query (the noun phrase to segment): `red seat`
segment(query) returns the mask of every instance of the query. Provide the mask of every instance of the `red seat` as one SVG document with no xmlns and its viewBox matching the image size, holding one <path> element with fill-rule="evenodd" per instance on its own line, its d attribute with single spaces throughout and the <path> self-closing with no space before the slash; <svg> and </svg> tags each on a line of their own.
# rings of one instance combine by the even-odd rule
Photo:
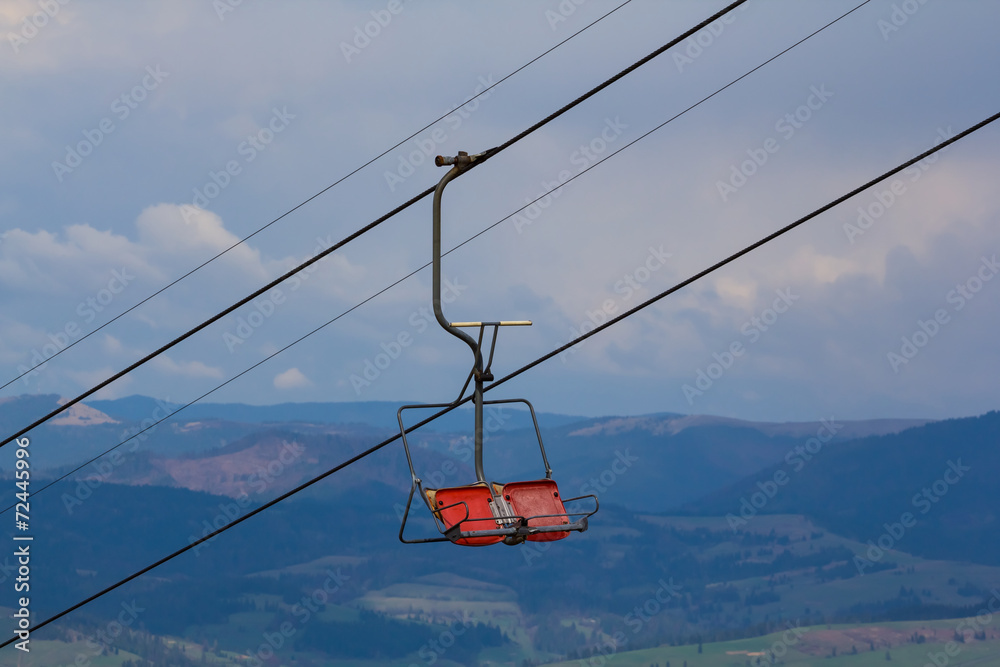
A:
<svg viewBox="0 0 1000 667">
<path fill-rule="evenodd" d="M 428 500 L 447 530 L 458 524 L 461 532 L 497 529 L 497 525 L 491 509 L 492 494 L 486 484 L 479 483 L 467 486 L 425 490 Z M 484 546 L 502 542 L 503 536 L 486 536 L 470 537 L 455 539 L 452 543 L 468 546 Z"/>
<path fill-rule="evenodd" d="M 528 527 L 563 525 L 570 523 L 555 481 L 548 479 L 508 483 L 503 488 L 504 497 L 510 504 L 515 514 L 527 518 Z M 529 535 L 525 538 L 530 541 L 553 541 L 565 538 L 569 535 L 569 531 L 553 531 Z"/>
</svg>

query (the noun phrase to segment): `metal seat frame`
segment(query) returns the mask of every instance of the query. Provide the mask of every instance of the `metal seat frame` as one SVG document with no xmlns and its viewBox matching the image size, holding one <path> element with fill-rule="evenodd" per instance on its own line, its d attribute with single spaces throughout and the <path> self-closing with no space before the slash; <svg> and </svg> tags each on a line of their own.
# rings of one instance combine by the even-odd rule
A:
<svg viewBox="0 0 1000 667">
<path fill-rule="evenodd" d="M 556 499 L 560 505 L 589 498 L 594 502 L 593 510 L 524 516 L 516 514 L 501 494 L 497 493 L 495 484 L 486 480 L 483 465 L 483 406 L 524 402 L 530 412 L 545 469 L 545 481 L 553 478 L 533 406 L 526 399 L 504 399 L 484 401 L 484 382 L 494 380 L 491 368 L 500 326 L 530 326 L 531 321 L 451 322 L 443 316 L 441 293 L 441 198 L 447 184 L 473 164 L 478 157 L 461 152 L 455 158 L 436 157 L 437 166 L 453 165 L 436 187 L 433 200 L 433 307 L 436 318 L 441 327 L 467 344 L 473 352 L 474 363 L 457 400 L 451 403 L 402 406 L 396 413 L 412 481 L 399 533 L 399 540 L 405 543 L 451 542 L 470 546 L 497 542 L 483 539 L 497 537 L 506 544 L 519 544 L 528 539 L 561 539 L 553 534 L 587 530 L 589 517 L 599 510 L 599 502 L 593 494 L 567 499 Z M 474 461 L 476 484 L 485 484 L 490 492 L 492 517 L 471 517 L 468 503 L 464 501 L 437 508 L 431 506 L 427 491 L 415 471 L 402 414 L 405 410 L 420 408 L 453 408 L 464 402 L 469 383 L 473 381 L 474 429 Z M 404 533 L 414 494 L 418 491 L 428 507 L 442 537 L 415 539 L 406 539 Z M 443 519 L 441 512 L 464 504 L 465 514 L 463 519 L 449 526 Z M 487 328 L 493 328 L 487 364 L 483 363 L 483 342 Z M 494 528 L 463 530 L 464 524 L 492 521 Z M 473 338 L 461 327 L 478 327 L 478 338 Z M 565 523 L 539 522 L 544 519 L 563 519 Z"/>
<path fill-rule="evenodd" d="M 409 544 L 447 541 L 468 546 L 487 546 L 487 544 L 471 544 L 466 541 L 489 537 L 500 537 L 494 543 L 502 541 L 509 545 L 518 544 L 535 536 L 563 532 L 582 532 L 588 530 L 588 519 L 599 510 L 599 502 L 594 493 L 561 500 L 563 504 L 589 499 L 593 499 L 593 510 L 524 516 L 510 510 L 504 511 L 499 508 L 509 508 L 509 504 L 496 491 L 496 487 L 501 485 L 481 479 L 476 480 L 485 484 L 493 500 L 494 515 L 490 517 L 471 517 L 468 503 L 460 502 L 434 508 L 430 503 L 427 491 L 415 470 L 403 418 L 403 411 L 424 408 L 428 409 L 454 407 L 456 403 L 406 405 L 399 408 L 397 415 L 402 440 L 411 475 L 412 481 L 399 532 L 400 541 Z M 442 537 L 407 539 L 404 534 L 414 495 L 418 492 L 430 512 Z M 531 403 L 524 399 L 501 399 L 482 402 L 485 405 L 521 403 L 527 405 L 531 415 L 545 471 L 545 480 L 552 480 L 552 473 L 545 450 L 535 412 Z M 442 518 L 443 511 L 460 505 L 465 505 L 465 517 L 449 526 Z M 494 522 L 496 527 L 470 530 L 462 530 L 463 523 Z M 549 525 L 530 525 L 534 520 L 564 518 L 568 522 Z"/>
</svg>

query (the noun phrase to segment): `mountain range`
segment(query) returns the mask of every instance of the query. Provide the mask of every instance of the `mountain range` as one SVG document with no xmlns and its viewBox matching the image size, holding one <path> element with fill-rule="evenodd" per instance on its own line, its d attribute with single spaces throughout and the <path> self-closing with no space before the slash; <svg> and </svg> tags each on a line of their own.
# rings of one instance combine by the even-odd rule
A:
<svg viewBox="0 0 1000 667">
<path fill-rule="evenodd" d="M 237 404 L 196 404 L 129 440 L 134 434 L 181 407 L 146 397 L 135 396 L 113 401 L 94 401 L 75 406 L 58 420 L 36 429 L 36 467 L 60 476 L 117 445 L 118 457 L 85 465 L 77 474 L 98 474 L 107 481 L 128 484 L 158 484 L 233 496 L 258 488 L 267 465 L 284 457 L 282 476 L 273 489 L 286 490 L 398 432 L 395 415 L 400 403 L 247 405 Z M 608 500 L 636 510 L 662 512 L 699 499 L 783 459 L 791 450 L 828 429 L 822 423 L 757 423 L 717 417 L 662 414 L 631 417 L 586 418 L 544 413 L 538 415 L 547 452 L 558 481 L 570 491 L 602 490 Z M 486 461 L 493 479 L 534 479 L 545 473 L 530 415 L 526 410 L 492 405 L 486 411 Z M 443 484 L 444 469 L 456 484 L 471 479 L 471 410 L 459 410 L 411 435 L 419 454 L 414 456 L 418 475 Z M 403 489 L 410 485 L 400 445 L 389 446 L 387 459 L 364 460 L 352 468 L 351 485 L 375 480 Z M 830 446 L 868 436 L 891 434 L 925 424 L 926 420 L 875 420 L 837 423 L 831 416 Z M 58 396 L 29 396 L 0 402 L 0 425 L 10 430 L 60 404 Z M 627 472 L 628 484 L 616 483 Z"/>
<path fill-rule="evenodd" d="M 397 441 L 82 609 L 51 640 L 52 657 L 64 655 L 130 603 L 142 606 L 141 631 L 116 643 L 129 660 L 156 655 L 155 664 L 246 665 L 262 641 L 289 622 L 287 664 L 427 664 L 426 647 L 460 620 L 471 629 L 459 649 L 437 656 L 441 664 L 533 664 L 587 654 L 624 632 L 630 649 L 758 635 L 793 624 L 947 618 L 975 612 L 1000 588 L 994 479 L 1000 467 L 995 441 L 1000 413 L 941 421 L 894 420 L 757 423 L 718 417 L 665 414 L 589 418 L 539 414 L 542 433 L 556 479 L 565 493 L 597 492 L 602 504 L 588 531 L 557 542 L 471 549 L 449 545 L 403 546 L 396 537 L 410 479 L 403 450 Z M 102 459 L 74 468 L 140 429 L 155 411 L 175 408 L 143 397 L 76 405 L 64 420 L 32 431 L 33 513 L 37 520 L 36 614 L 50 614 L 244 515 L 262 503 L 393 435 L 397 404 L 278 406 L 204 406 L 201 414 L 182 412 Z M 419 475 L 432 483 L 459 484 L 472 480 L 468 412 L 454 422 L 411 434 L 411 449 Z M 496 480 L 538 478 L 544 471 L 528 413 L 496 412 L 487 431 L 486 468 Z M 11 430 L 58 404 L 59 396 L 32 396 L 0 401 L 0 424 Z M 336 592 L 308 619 L 297 604 L 336 578 Z M 433 524 L 417 508 L 410 535 L 433 535 Z M 2 495 L 9 506 L 15 490 L 11 482 Z M 0 558 L 0 578 L 13 566 Z"/>
</svg>

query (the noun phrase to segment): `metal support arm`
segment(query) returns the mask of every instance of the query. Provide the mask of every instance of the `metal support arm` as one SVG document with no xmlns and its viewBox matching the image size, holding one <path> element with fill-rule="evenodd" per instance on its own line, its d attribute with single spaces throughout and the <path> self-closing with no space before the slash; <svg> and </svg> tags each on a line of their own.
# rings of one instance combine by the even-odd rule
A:
<svg viewBox="0 0 1000 667">
<path fill-rule="evenodd" d="M 444 176 L 435 189 L 433 199 L 433 289 L 433 308 L 437 321 L 444 330 L 463 341 L 470 346 L 475 357 L 473 373 L 475 383 L 474 394 L 475 426 L 474 431 L 475 473 L 478 481 L 486 482 L 483 463 L 483 361 L 479 343 L 470 335 L 453 326 L 442 312 L 441 285 L 441 200 L 444 189 L 448 183 L 464 171 L 479 156 L 471 156 L 461 151 L 458 156 L 453 158 L 436 157 L 435 163 L 439 166 L 450 164 L 454 165 Z"/>
</svg>

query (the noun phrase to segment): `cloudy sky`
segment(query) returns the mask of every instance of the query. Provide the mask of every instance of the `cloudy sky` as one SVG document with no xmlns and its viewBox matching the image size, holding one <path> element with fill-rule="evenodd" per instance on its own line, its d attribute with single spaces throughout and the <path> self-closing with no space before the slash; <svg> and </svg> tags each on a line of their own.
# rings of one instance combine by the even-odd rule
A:
<svg viewBox="0 0 1000 667">
<path fill-rule="evenodd" d="M 5 386 L 3 395 L 49 392 L 73 397 L 428 187 L 444 175 L 425 154 L 479 152 L 499 144 L 721 8 L 726 2 L 635 0 L 463 108 L 459 105 L 617 6 L 595 0 L 487 3 L 346 2 L 0 0 L 0 376 L 5 383 L 47 359 L 46 365 Z M 485 232 L 444 259 L 452 320 L 532 319 L 533 328 L 503 329 L 493 370 L 502 376 L 626 309 L 1000 110 L 996 73 L 1000 3 L 974 0 L 875 0 L 648 136 L 643 135 L 858 5 L 860 0 L 751 0 L 742 8 L 451 184 L 444 199 L 445 248 Z M 999 123 L 958 142 L 936 159 L 889 180 L 498 389 L 496 394 L 526 396 L 541 410 L 590 415 L 672 411 L 775 420 L 966 416 L 997 408 L 1000 224 Z M 257 403 L 374 400 L 448 401 L 457 396 L 472 357 L 465 346 L 429 323 L 430 271 L 423 270 L 349 313 L 344 313 L 430 261 L 429 197 L 326 259 L 315 269 L 207 329 L 101 393 L 102 399 L 141 394 L 181 403 L 197 398 L 335 317 L 336 321 L 214 393 L 207 401 Z M 52 356 L 445 114 L 449 114 L 353 176 L 58 356 Z M 574 175 L 576 179 L 514 216 L 526 204 Z"/>
</svg>

